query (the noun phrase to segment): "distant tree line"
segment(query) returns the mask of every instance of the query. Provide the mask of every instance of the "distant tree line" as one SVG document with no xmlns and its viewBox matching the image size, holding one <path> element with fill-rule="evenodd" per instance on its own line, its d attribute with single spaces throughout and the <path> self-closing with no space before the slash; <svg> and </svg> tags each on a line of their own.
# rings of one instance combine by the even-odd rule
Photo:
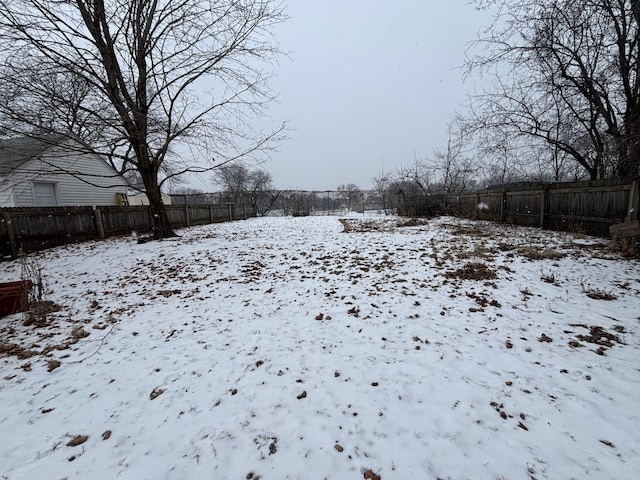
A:
<svg viewBox="0 0 640 480">
<path fill-rule="evenodd" d="M 364 190 L 352 183 L 339 185 L 335 190 L 313 191 L 292 190 L 286 189 L 278 190 L 273 187 L 271 174 L 259 168 L 252 170 L 242 164 L 224 166 L 215 172 L 214 179 L 220 190 L 214 193 L 206 193 L 201 190 L 189 187 L 178 187 L 171 191 L 172 204 L 220 204 L 229 203 L 254 207 L 260 217 L 269 213 L 299 216 L 314 214 L 343 213 L 349 211 L 362 212 L 366 209 L 385 210 L 387 214 L 392 212 L 395 206 L 388 198 L 390 193 L 375 189 Z"/>
</svg>

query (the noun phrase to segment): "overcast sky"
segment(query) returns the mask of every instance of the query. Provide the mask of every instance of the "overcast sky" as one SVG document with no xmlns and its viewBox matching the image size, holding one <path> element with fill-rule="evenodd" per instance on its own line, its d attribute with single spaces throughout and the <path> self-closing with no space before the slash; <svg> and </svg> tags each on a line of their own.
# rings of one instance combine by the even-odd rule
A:
<svg viewBox="0 0 640 480">
<path fill-rule="evenodd" d="M 279 104 L 269 109 L 274 123 L 287 118 L 290 122 L 290 136 L 262 167 L 272 174 L 275 188 L 283 189 L 329 190 L 346 183 L 354 183 L 364 189 L 371 187 L 372 177 L 413 163 L 414 158 L 430 155 L 434 148 L 445 148 L 447 138 L 446 125 L 454 112 L 463 110 L 466 93 L 473 91 L 473 84 L 463 82 L 460 69 L 468 42 L 475 38 L 480 27 L 488 22 L 488 14 L 478 11 L 465 0 L 432 1 L 426 0 L 329 0 L 315 1 L 289 0 L 287 11 L 290 18 L 275 31 L 281 49 L 290 52 L 290 59 L 284 58 L 271 85 L 279 95 Z"/>
</svg>

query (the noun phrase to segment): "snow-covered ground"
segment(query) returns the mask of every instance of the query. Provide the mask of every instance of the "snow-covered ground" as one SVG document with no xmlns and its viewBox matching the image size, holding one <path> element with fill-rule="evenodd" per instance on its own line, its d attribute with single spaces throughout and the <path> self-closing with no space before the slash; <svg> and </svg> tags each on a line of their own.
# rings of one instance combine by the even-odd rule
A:
<svg viewBox="0 0 640 480">
<path fill-rule="evenodd" d="M 28 266 L 41 269 L 51 300 L 62 308 L 37 325 L 24 326 L 26 313 L 0 319 L 0 478 L 5 479 L 437 479 L 637 479 L 640 464 L 640 261 L 618 258 L 605 240 L 445 217 L 412 226 L 392 217 L 351 217 L 347 233 L 336 217 L 269 218 L 183 229 L 179 238 L 139 245 L 129 237 L 52 249 L 30 257 Z M 19 280 L 22 266 L 19 261 L 0 263 L 0 281 Z"/>
</svg>

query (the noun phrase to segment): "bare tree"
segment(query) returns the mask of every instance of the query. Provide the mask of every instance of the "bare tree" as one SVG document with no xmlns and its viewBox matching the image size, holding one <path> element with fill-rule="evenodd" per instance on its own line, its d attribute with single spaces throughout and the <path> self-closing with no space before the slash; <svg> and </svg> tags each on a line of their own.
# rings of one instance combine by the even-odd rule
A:
<svg viewBox="0 0 640 480">
<path fill-rule="evenodd" d="M 494 184 L 502 184 L 514 181 L 526 177 L 526 169 L 519 168 L 522 161 L 516 163 L 512 160 L 517 154 L 519 145 L 515 145 L 514 139 L 506 129 L 498 127 L 492 130 L 486 128 L 474 130 L 472 128 L 473 133 L 474 145 L 482 168 L 479 168 L 479 180 L 481 185 L 486 186 Z M 478 125 L 473 125 L 474 128 Z"/>
<path fill-rule="evenodd" d="M 391 196 L 392 176 L 390 173 L 381 172 L 380 174 L 372 179 L 374 186 L 373 192 L 375 196 L 380 203 L 385 213 L 386 214 L 390 213 L 392 203 L 393 203 Z"/>
<path fill-rule="evenodd" d="M 399 168 L 393 175 L 394 179 L 392 183 L 393 187 L 397 194 L 401 194 L 406 196 L 429 195 L 433 191 L 432 186 L 434 177 L 433 172 L 425 162 L 415 156 L 413 165 Z"/>
<path fill-rule="evenodd" d="M 173 235 L 161 197 L 161 187 L 165 182 L 189 172 L 202 173 L 230 162 L 255 157 L 269 151 L 282 136 L 284 124 L 270 131 L 261 132 L 256 123 L 274 97 L 268 87 L 271 65 L 280 53 L 271 36 L 274 26 L 285 19 L 283 5 L 276 0 L 112 0 L 0 0 L 0 48 L 2 64 L 0 79 L 9 101 L 0 104 L 0 119 L 5 132 L 33 135 L 43 131 L 79 135 L 89 151 L 106 156 L 119 173 L 137 175 L 150 201 L 156 238 Z"/>
<path fill-rule="evenodd" d="M 360 202 L 363 202 L 363 194 L 361 189 L 354 183 L 338 185 L 337 189 L 338 195 L 344 199 L 347 203 L 347 208 L 352 209 Z"/>
<path fill-rule="evenodd" d="M 249 170 L 245 165 L 239 164 L 228 164 L 216 170 L 214 174 L 214 179 L 217 184 L 221 186 L 225 195 L 227 201 L 231 203 L 239 203 L 241 204 L 245 202 L 248 189 L 249 177 Z"/>
<path fill-rule="evenodd" d="M 0 68 L 0 76 L 3 82 L 3 87 L 0 91 L 0 123 L 6 130 L 5 136 L 15 133 L 23 133 L 46 134 L 52 132 L 61 132 L 73 134 L 87 143 L 94 144 L 101 138 L 108 127 L 108 122 L 97 118 L 93 112 L 107 112 L 111 108 L 104 100 L 93 95 L 91 86 L 82 77 L 55 69 L 48 71 L 35 64 L 35 59 L 23 58 L 21 62 L 8 62 Z"/>
<path fill-rule="evenodd" d="M 173 189 L 172 188 L 171 194 L 174 195 L 200 195 L 206 193 L 201 190 L 201 189 L 190 187 L 180 186 L 182 187 L 177 187 Z"/>
<path fill-rule="evenodd" d="M 486 29 L 476 44 L 479 52 L 467 61 L 468 70 L 493 74 L 497 87 L 476 99 L 476 110 L 480 110 L 481 128 L 498 125 L 510 127 L 512 134 L 529 136 L 549 144 L 550 159 L 560 152 L 576 161 L 593 178 L 615 174 L 619 176 L 637 176 L 640 159 L 640 93 L 639 30 L 637 0 L 507 0 L 488 1 L 476 0 L 480 6 L 491 5 L 497 12 L 494 23 Z M 613 152 L 616 158 L 615 171 L 611 172 L 610 160 Z"/>
<path fill-rule="evenodd" d="M 272 177 L 270 173 L 261 169 L 249 170 L 244 164 L 230 164 L 217 169 L 215 173 L 215 180 L 224 190 L 224 195 L 228 201 L 235 203 L 250 205 L 255 208 L 258 215 L 265 215 L 273 206 L 281 192 L 274 191 L 272 185 Z"/>
<path fill-rule="evenodd" d="M 469 187 L 469 183 L 476 170 L 474 163 L 465 150 L 467 146 L 465 135 L 466 135 L 461 118 L 455 117 L 453 121 L 447 127 L 448 133 L 447 150 L 434 150 L 433 157 L 428 163 L 428 168 L 435 173 L 435 183 L 437 183 L 437 189 L 445 193 L 449 194 L 453 193 L 460 194 Z"/>
</svg>

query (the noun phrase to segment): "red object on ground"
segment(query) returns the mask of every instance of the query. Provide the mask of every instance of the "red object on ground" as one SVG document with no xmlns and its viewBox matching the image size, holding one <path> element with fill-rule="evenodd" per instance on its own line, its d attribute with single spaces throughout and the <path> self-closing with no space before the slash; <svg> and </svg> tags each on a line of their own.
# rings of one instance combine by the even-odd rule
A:
<svg viewBox="0 0 640 480">
<path fill-rule="evenodd" d="M 0 317 L 1 317 L 15 313 L 26 307 L 29 301 L 29 294 L 32 284 L 32 282 L 28 280 L 22 280 L 18 281 L 0 283 Z"/>
</svg>

